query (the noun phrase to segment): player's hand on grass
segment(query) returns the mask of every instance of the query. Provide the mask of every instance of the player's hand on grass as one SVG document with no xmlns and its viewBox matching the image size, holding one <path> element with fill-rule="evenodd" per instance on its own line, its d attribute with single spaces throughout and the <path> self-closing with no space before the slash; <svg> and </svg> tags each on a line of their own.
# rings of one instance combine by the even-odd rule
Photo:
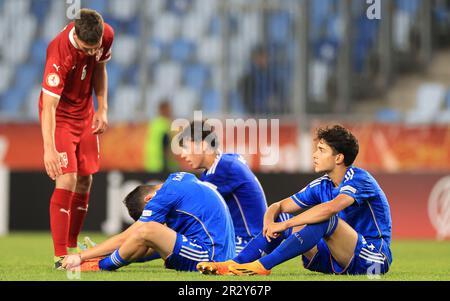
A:
<svg viewBox="0 0 450 301">
<path fill-rule="evenodd" d="M 93 132 L 91 132 L 95 135 L 99 135 L 102 134 L 106 131 L 108 127 L 108 123 L 107 114 L 106 110 L 98 110 L 94 115 L 92 125 Z"/>
<path fill-rule="evenodd" d="M 52 180 L 56 180 L 56 178 L 62 175 L 63 175 L 62 168 L 65 164 L 62 154 L 58 153 L 55 148 L 51 150 L 46 150 L 44 153 L 44 164 L 48 175 Z"/>
<path fill-rule="evenodd" d="M 80 266 L 82 262 L 80 254 L 73 254 L 75 255 L 70 255 L 65 257 L 62 263 L 62 267 L 67 270 L 72 270 Z"/>
</svg>

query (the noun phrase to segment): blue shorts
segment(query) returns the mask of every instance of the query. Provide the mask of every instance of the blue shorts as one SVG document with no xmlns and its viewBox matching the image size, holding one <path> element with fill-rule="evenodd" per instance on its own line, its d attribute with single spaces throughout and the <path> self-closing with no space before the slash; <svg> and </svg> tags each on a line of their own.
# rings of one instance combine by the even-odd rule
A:
<svg viewBox="0 0 450 301">
<path fill-rule="evenodd" d="M 171 269 L 179 271 L 196 271 L 196 265 L 200 262 L 210 262 L 210 251 L 200 243 L 190 239 L 179 233 L 177 233 L 177 237 L 174 249 L 172 254 L 167 258 L 165 262 L 165 266 L 167 269 Z"/>
<path fill-rule="evenodd" d="M 369 275 L 384 274 L 388 272 L 391 261 L 385 254 L 390 252 L 378 251 L 372 244 L 368 244 L 362 235 L 358 233 L 358 240 L 353 257 L 347 267 L 341 267 L 332 256 L 328 247 L 323 239 L 317 244 L 318 251 L 314 257 L 310 260 L 303 256 L 303 263 L 305 268 L 309 270 L 326 274 L 337 274 L 360 275 Z"/>
<path fill-rule="evenodd" d="M 235 238 L 236 252 L 236 256 L 240 255 L 239 254 L 247 245 L 253 238 L 254 237 L 244 236 L 246 237 L 240 236 L 236 236 Z"/>
</svg>

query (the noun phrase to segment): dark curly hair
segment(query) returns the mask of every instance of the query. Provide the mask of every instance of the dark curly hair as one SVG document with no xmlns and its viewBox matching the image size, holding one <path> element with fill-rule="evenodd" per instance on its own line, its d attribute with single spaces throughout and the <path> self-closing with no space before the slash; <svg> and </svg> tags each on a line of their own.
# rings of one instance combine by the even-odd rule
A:
<svg viewBox="0 0 450 301">
<path fill-rule="evenodd" d="M 207 142 L 210 147 L 214 150 L 218 148 L 218 138 L 215 132 L 214 127 L 209 125 L 206 121 L 201 120 L 191 122 L 189 126 L 185 127 L 181 133 L 178 137 L 180 146 L 183 146 L 183 141 L 192 141 L 198 143 L 203 142 Z"/>
<path fill-rule="evenodd" d="M 335 125 L 331 127 L 319 128 L 317 131 L 317 141 L 324 140 L 333 150 L 335 155 L 338 154 L 344 154 L 344 162 L 346 166 L 351 166 L 354 162 L 359 152 L 359 145 L 358 141 L 354 135 L 347 129 L 339 125 Z"/>
<path fill-rule="evenodd" d="M 146 203 L 145 197 L 156 189 L 159 184 L 151 185 L 141 185 L 137 187 L 131 192 L 126 196 L 123 202 L 127 208 L 130 216 L 136 221 L 140 218 L 145 207 Z"/>
</svg>

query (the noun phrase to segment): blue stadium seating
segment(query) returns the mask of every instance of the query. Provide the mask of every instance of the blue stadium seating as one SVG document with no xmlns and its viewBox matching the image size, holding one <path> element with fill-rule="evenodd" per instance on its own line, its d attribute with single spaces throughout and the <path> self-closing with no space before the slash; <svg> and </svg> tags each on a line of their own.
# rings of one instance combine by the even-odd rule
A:
<svg viewBox="0 0 450 301">
<path fill-rule="evenodd" d="M 197 91 L 202 91 L 205 86 L 207 80 L 209 76 L 209 71 L 207 67 L 201 64 L 191 64 L 193 65 L 189 65 L 184 69 L 184 73 L 183 78 L 187 86 Z"/>
<path fill-rule="evenodd" d="M 195 45 L 193 42 L 183 39 L 177 39 L 172 43 L 170 52 L 171 54 L 171 59 L 181 63 L 184 63 L 188 61 L 193 57 L 195 50 Z"/>
<path fill-rule="evenodd" d="M 222 109 L 222 99 L 221 94 L 218 90 L 210 89 L 205 92 L 202 97 L 202 109 L 205 113 L 209 114 L 214 113 L 220 113 Z"/>
</svg>

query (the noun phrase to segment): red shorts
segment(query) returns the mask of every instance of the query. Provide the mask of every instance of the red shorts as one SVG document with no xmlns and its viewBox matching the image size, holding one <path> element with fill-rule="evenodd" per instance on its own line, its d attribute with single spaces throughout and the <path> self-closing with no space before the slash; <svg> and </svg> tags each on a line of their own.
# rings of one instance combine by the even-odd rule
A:
<svg viewBox="0 0 450 301">
<path fill-rule="evenodd" d="M 98 136 L 92 134 L 92 129 L 87 125 L 82 132 L 71 130 L 66 127 L 58 127 L 58 122 L 55 131 L 55 142 L 57 151 L 63 155 L 64 163 L 62 170 L 63 174 L 76 173 L 81 176 L 86 176 L 94 174 L 99 171 L 99 141 Z"/>
</svg>

